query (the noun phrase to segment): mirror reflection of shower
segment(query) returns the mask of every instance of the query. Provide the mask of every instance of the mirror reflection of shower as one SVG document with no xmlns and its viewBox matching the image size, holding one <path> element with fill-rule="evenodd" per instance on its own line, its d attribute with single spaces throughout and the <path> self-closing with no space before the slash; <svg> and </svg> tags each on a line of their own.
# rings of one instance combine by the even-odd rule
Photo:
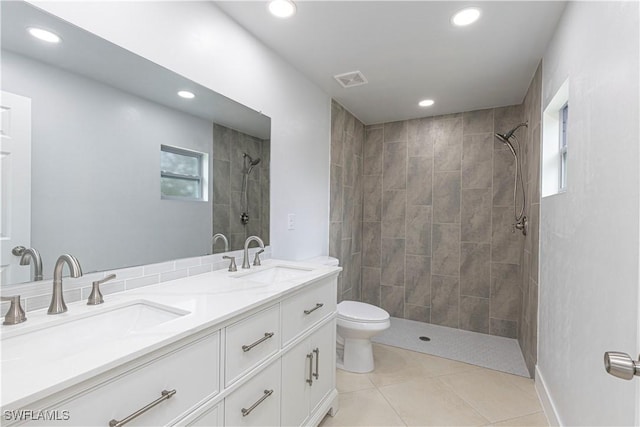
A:
<svg viewBox="0 0 640 427">
<path fill-rule="evenodd" d="M 514 228 L 522 231 L 523 235 L 527 236 L 528 228 L 528 220 L 524 212 L 526 201 L 526 194 L 524 189 L 521 168 L 519 164 L 518 152 L 520 152 L 520 145 L 515 133 L 520 127 L 528 127 L 528 123 L 524 122 L 519 124 L 515 127 L 504 134 L 496 133 L 495 137 L 507 146 L 514 157 L 515 161 L 514 189 L 513 198 L 515 223 Z M 517 200 L 518 186 L 522 195 L 522 205 L 518 213 L 516 200 Z M 515 142 L 516 146 L 515 148 L 511 141 Z"/>
<path fill-rule="evenodd" d="M 241 220 L 242 224 L 246 225 L 249 221 L 248 202 L 247 192 L 248 182 L 249 176 L 254 167 L 260 163 L 261 159 L 259 158 L 254 159 L 249 155 L 247 153 L 243 153 L 244 169 L 242 185 L 241 206 L 242 213 L 241 214 Z"/>
</svg>

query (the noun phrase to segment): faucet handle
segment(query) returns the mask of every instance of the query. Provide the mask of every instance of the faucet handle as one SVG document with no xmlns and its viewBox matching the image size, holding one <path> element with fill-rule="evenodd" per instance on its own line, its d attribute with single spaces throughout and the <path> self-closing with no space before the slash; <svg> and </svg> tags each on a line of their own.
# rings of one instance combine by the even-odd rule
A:
<svg viewBox="0 0 640 427">
<path fill-rule="evenodd" d="M 15 295 L 17 296 L 0 297 L 0 301 L 10 301 L 10 305 L 9 309 L 5 315 L 3 325 L 13 325 L 21 323 L 27 320 L 25 313 L 21 305 L 20 295 Z"/>
<path fill-rule="evenodd" d="M 95 305 L 102 304 L 104 301 L 103 296 L 100 290 L 100 285 L 112 279 L 116 278 L 116 274 L 111 274 L 100 280 L 92 282 L 92 290 L 90 295 L 88 298 L 87 305 Z"/>
<path fill-rule="evenodd" d="M 230 264 L 228 270 L 230 272 L 236 272 L 237 270 L 236 262 L 235 261 L 235 257 L 231 256 L 226 256 L 226 255 L 221 258 L 225 259 L 229 259 L 230 260 Z"/>
<path fill-rule="evenodd" d="M 261 265 L 261 261 L 259 255 L 264 252 L 264 249 L 260 249 L 259 251 L 255 253 L 255 256 L 253 264 L 255 266 L 259 266 Z"/>
</svg>

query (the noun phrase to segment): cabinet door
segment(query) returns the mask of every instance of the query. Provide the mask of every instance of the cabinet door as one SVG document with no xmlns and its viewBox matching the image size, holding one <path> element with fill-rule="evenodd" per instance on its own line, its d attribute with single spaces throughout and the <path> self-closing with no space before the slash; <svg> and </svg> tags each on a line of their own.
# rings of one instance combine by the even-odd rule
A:
<svg viewBox="0 0 640 427">
<path fill-rule="evenodd" d="M 335 343 L 336 324 L 334 319 L 323 326 L 310 337 L 311 349 L 313 356 L 313 383 L 310 389 L 310 402 L 309 406 L 310 412 L 314 411 L 316 407 L 324 398 L 329 392 L 335 388 L 335 360 L 336 356 Z"/>
<path fill-rule="evenodd" d="M 302 424 L 307 417 L 309 410 L 309 383 L 306 381 L 311 378 L 311 374 L 310 369 L 313 368 L 312 361 L 310 357 L 311 353 L 310 348 L 309 341 L 305 340 L 296 346 L 282 357 L 282 416 L 281 418 L 283 426 L 298 426 Z"/>
</svg>

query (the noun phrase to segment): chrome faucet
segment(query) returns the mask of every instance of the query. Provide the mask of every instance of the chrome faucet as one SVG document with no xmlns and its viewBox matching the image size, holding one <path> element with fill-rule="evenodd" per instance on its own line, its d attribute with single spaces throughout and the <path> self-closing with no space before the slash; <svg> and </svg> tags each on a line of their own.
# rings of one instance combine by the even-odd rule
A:
<svg viewBox="0 0 640 427">
<path fill-rule="evenodd" d="M 116 278 L 116 274 L 111 274 L 100 280 L 92 282 L 92 290 L 89 297 L 88 296 L 87 305 L 98 305 L 104 303 L 103 295 L 100 290 L 100 285 L 112 279 Z"/>
<path fill-rule="evenodd" d="M 5 316 L 4 320 L 3 325 L 13 325 L 21 323 L 27 320 L 25 313 L 21 305 L 20 298 L 19 294 L 14 296 L 0 297 L 0 301 L 10 301 L 10 307 Z"/>
<path fill-rule="evenodd" d="M 224 243 L 224 251 L 227 252 L 229 251 L 229 245 L 228 240 L 224 234 L 220 233 L 217 233 L 213 235 L 212 240 L 212 254 L 214 251 L 214 247 L 218 239 L 222 239 Z"/>
<path fill-rule="evenodd" d="M 22 265 L 29 265 L 33 259 L 34 273 L 34 281 L 39 281 L 43 280 L 43 273 L 42 260 L 39 252 L 33 248 L 23 249 L 21 256 L 19 264 Z"/>
<path fill-rule="evenodd" d="M 244 256 L 242 268 L 245 269 L 249 269 L 250 267 L 248 249 L 249 245 L 252 241 L 256 241 L 259 245 L 261 249 L 264 249 L 264 243 L 260 237 L 254 235 L 247 238 L 244 245 Z"/>
<path fill-rule="evenodd" d="M 53 292 L 51 302 L 48 310 L 48 314 L 58 314 L 68 311 L 63 297 L 62 278 L 63 267 L 65 263 L 68 265 L 71 277 L 75 278 L 83 276 L 82 270 L 78 261 L 73 255 L 65 254 L 60 256 L 56 262 L 54 269 L 53 282 Z"/>
</svg>

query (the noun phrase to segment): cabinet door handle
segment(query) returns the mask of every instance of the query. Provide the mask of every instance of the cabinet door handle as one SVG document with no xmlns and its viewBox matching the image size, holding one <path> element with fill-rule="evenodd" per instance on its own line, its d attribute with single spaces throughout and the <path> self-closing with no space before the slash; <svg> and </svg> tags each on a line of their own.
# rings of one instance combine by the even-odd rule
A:
<svg viewBox="0 0 640 427">
<path fill-rule="evenodd" d="M 313 384 L 313 353 L 310 353 L 306 356 L 309 361 L 309 376 L 306 380 L 306 381 L 311 387 Z"/>
<path fill-rule="evenodd" d="M 309 310 L 304 310 L 304 314 L 307 315 L 311 314 L 311 313 L 320 308 L 323 307 L 324 304 L 322 303 L 317 303 L 315 307 Z"/>
<path fill-rule="evenodd" d="M 120 421 L 113 419 L 109 421 L 109 427 L 120 427 L 128 423 L 164 401 L 169 399 L 176 394 L 176 390 L 174 389 L 169 391 L 167 390 L 163 390 L 160 397 L 149 404 L 133 413 Z"/>
<path fill-rule="evenodd" d="M 270 396 L 271 396 L 274 390 L 272 389 L 270 390 L 264 390 L 264 392 L 263 396 L 247 409 L 248 408 L 243 408 L 241 409 L 242 415 L 243 417 L 247 416 L 258 406 L 266 399 Z"/>
<path fill-rule="evenodd" d="M 315 359 L 316 357 L 315 364 L 315 371 L 316 371 L 313 375 L 313 376 L 316 380 L 319 379 L 319 348 L 317 348 L 313 350 L 313 353 L 315 353 Z"/>
<path fill-rule="evenodd" d="M 269 332 L 264 334 L 264 337 L 249 345 L 243 345 L 242 348 L 243 351 L 246 352 L 250 351 L 251 349 L 265 341 L 272 337 L 273 337 L 274 333 L 273 332 Z"/>
</svg>

